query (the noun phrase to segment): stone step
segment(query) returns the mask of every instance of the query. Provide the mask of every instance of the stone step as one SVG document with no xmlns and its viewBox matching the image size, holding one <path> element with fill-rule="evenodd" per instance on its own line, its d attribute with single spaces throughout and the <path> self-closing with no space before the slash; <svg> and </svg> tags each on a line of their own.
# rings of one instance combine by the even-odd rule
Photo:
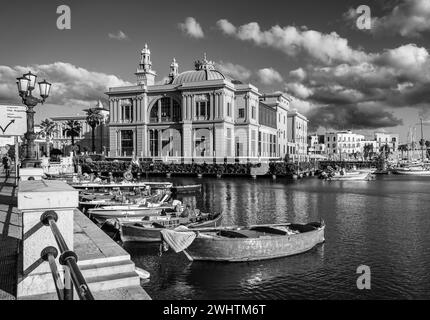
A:
<svg viewBox="0 0 430 320">
<path fill-rule="evenodd" d="M 125 254 L 121 255 L 117 255 L 100 258 L 97 258 L 93 259 L 87 258 L 84 260 L 78 260 L 78 267 L 82 268 L 85 266 L 92 266 L 96 264 L 111 263 L 122 262 L 131 261 L 131 258 L 129 254 Z M 79 259 L 79 253 L 78 255 L 78 259 Z"/>
<path fill-rule="evenodd" d="M 85 279 L 91 291 L 95 292 L 120 288 L 136 286 L 140 286 L 140 281 L 139 277 L 136 272 L 129 272 L 107 275 L 103 276 L 99 276 L 89 277 Z"/>
<path fill-rule="evenodd" d="M 119 261 L 96 263 L 98 264 L 80 266 L 80 269 L 84 277 L 85 278 L 89 278 L 97 276 L 105 276 L 113 274 L 125 273 L 130 272 L 135 272 L 135 265 L 132 261 L 128 260 L 123 261 Z"/>
</svg>

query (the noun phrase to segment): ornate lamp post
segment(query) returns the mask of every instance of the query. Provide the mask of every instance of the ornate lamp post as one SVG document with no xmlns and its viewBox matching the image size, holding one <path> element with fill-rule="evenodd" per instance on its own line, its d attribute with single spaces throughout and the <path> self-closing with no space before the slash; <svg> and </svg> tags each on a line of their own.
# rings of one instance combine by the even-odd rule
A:
<svg viewBox="0 0 430 320">
<path fill-rule="evenodd" d="M 36 98 L 32 94 L 32 92 L 35 88 L 37 76 L 30 72 L 17 79 L 18 91 L 23 103 L 27 108 L 26 112 L 27 114 L 27 131 L 24 137 L 27 141 L 26 147 L 25 158 L 22 163 L 22 167 L 39 167 L 40 161 L 36 159 L 35 152 L 35 143 L 36 135 L 34 131 L 34 115 L 35 113 L 34 108 L 37 104 L 42 103 L 42 105 L 49 96 L 51 86 L 52 85 L 45 80 L 38 83 L 41 99 Z"/>
</svg>

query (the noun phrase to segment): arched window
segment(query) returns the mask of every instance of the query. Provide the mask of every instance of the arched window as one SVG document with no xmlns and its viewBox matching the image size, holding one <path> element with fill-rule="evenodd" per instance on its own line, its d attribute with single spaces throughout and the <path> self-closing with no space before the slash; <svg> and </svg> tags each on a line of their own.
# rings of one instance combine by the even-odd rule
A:
<svg viewBox="0 0 430 320">
<path fill-rule="evenodd" d="M 172 98 L 168 97 L 164 97 L 156 101 L 156 102 L 151 109 L 150 114 L 150 123 L 167 122 L 178 122 L 182 120 L 182 114 L 180 105 L 177 101 Z"/>
</svg>

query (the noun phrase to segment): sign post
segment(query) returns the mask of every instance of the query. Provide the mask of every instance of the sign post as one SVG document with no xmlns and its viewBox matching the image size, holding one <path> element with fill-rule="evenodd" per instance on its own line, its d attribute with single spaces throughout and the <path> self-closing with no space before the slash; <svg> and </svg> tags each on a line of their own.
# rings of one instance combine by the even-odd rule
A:
<svg viewBox="0 0 430 320">
<path fill-rule="evenodd" d="M 16 180 L 20 176 L 18 175 L 19 161 L 19 142 L 18 137 L 24 136 L 26 129 L 26 123 L 27 119 L 26 112 L 26 107 L 17 105 L 0 105 L 0 137 L 14 137 L 15 153 L 15 170 Z"/>
</svg>

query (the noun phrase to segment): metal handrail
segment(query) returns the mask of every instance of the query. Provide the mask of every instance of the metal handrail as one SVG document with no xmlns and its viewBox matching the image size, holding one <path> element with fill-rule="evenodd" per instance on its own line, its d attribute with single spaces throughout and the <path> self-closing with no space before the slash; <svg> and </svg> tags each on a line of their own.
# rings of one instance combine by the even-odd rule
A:
<svg viewBox="0 0 430 320">
<path fill-rule="evenodd" d="M 58 220 L 58 216 L 56 212 L 52 210 L 43 213 L 41 217 L 41 222 L 46 226 L 50 227 L 61 253 L 59 260 L 60 264 L 68 267 L 70 272 L 71 279 L 81 300 L 95 300 L 77 264 L 78 258 L 75 252 L 71 251 L 68 247 L 56 223 Z"/>
<path fill-rule="evenodd" d="M 64 289 L 62 284 L 61 277 L 56 264 L 55 260 L 58 255 L 58 250 L 54 247 L 47 247 L 41 251 L 41 257 L 43 260 L 48 262 L 50 267 L 54 282 L 57 294 L 59 300 L 65 300 L 63 291 Z"/>
</svg>

